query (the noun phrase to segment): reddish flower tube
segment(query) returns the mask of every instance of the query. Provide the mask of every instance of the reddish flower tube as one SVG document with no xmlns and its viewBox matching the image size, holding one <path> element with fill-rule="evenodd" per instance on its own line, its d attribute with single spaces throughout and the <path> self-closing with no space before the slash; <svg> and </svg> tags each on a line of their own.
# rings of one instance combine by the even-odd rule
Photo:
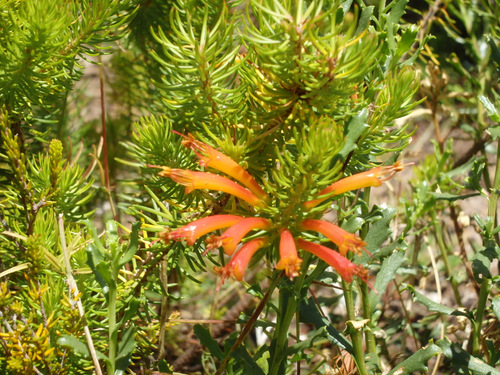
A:
<svg viewBox="0 0 500 375">
<path fill-rule="evenodd" d="M 367 282 L 368 272 L 362 265 L 356 265 L 346 258 L 330 248 L 301 239 L 297 239 L 297 243 L 300 248 L 309 252 L 321 259 L 333 267 L 346 282 L 352 282 L 353 275 L 359 276 L 363 281 Z"/>
<path fill-rule="evenodd" d="M 163 177 L 169 177 L 176 182 L 182 185 L 186 186 L 185 193 L 189 193 L 197 189 L 204 189 L 220 191 L 233 195 L 245 201 L 255 207 L 264 207 L 265 203 L 250 191 L 237 183 L 226 178 L 215 174 L 204 172 L 194 172 L 189 170 L 175 169 L 163 166 L 159 175 Z"/>
<path fill-rule="evenodd" d="M 165 232 L 161 236 L 165 241 L 174 240 L 179 241 L 185 239 L 188 245 L 191 246 L 195 243 L 197 239 L 206 234 L 215 230 L 229 227 L 245 219 L 244 217 L 233 215 L 214 215 L 199 219 L 194 221 L 184 226 L 169 232 Z"/>
<path fill-rule="evenodd" d="M 300 223 L 299 227 L 304 230 L 310 230 L 318 232 L 322 234 L 335 244 L 336 244 L 341 255 L 345 256 L 349 250 L 357 254 L 359 254 L 366 244 L 361 238 L 331 223 L 321 220 L 306 219 Z"/>
<path fill-rule="evenodd" d="M 268 239 L 265 237 L 261 237 L 250 241 L 244 245 L 235 253 L 227 264 L 223 267 L 216 267 L 215 271 L 218 275 L 222 277 L 222 283 L 228 277 L 232 276 L 239 281 L 243 280 L 244 272 L 253 256 L 259 249 L 268 244 Z"/>
<path fill-rule="evenodd" d="M 190 133 L 182 142 L 182 145 L 192 150 L 200 160 L 199 164 L 203 167 L 210 167 L 226 174 L 232 177 L 244 185 L 257 196 L 262 199 L 266 200 L 270 199 L 264 191 L 250 174 L 234 160 L 210 146 L 200 141 L 194 139 Z"/>
<path fill-rule="evenodd" d="M 332 196 L 339 195 L 349 191 L 367 187 L 376 187 L 381 186 L 383 182 L 393 177 L 399 171 L 403 170 L 404 165 L 397 161 L 394 165 L 390 166 L 377 167 L 367 171 L 343 178 L 335 182 L 324 189 L 319 194 L 320 198 L 305 202 L 303 206 L 307 209 L 310 209 L 316 206 Z"/>
<path fill-rule="evenodd" d="M 259 229 L 266 230 L 270 229 L 272 225 L 270 221 L 264 218 L 256 217 L 250 217 L 252 218 L 247 218 L 235 224 L 225 231 L 219 238 L 224 249 L 225 255 L 231 255 L 235 252 L 236 248 L 243 238 L 252 230 Z"/>
<path fill-rule="evenodd" d="M 276 269 L 280 270 L 284 270 L 288 278 L 293 278 L 299 275 L 300 268 L 302 261 L 299 257 L 297 251 L 294 239 L 290 231 L 286 229 L 282 229 L 280 233 L 280 244 L 279 248 L 280 252 L 280 261 L 276 264 Z"/>
</svg>

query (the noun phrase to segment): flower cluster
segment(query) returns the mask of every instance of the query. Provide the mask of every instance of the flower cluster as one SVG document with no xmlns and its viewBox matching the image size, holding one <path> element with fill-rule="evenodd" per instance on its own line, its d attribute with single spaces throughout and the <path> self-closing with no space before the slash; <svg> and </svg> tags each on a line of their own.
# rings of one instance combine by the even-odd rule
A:
<svg viewBox="0 0 500 375">
<path fill-rule="evenodd" d="M 231 158 L 189 135 L 184 137 L 182 144 L 192 150 L 199 159 L 200 166 L 217 170 L 233 178 L 236 182 L 226 177 L 208 172 L 201 172 L 163 167 L 160 176 L 167 177 L 186 187 L 186 193 L 199 189 L 215 190 L 230 194 L 246 202 L 255 208 L 253 215 L 249 217 L 234 215 L 213 215 L 196 220 L 180 228 L 162 233 L 162 239 L 166 241 L 176 241 L 185 240 L 190 247 L 201 237 L 209 233 L 227 228 L 221 235 L 212 234 L 206 238 L 206 252 L 222 247 L 225 254 L 232 257 L 224 267 L 216 267 L 216 272 L 222 277 L 222 281 L 231 276 L 240 281 L 244 278 L 244 272 L 255 253 L 260 249 L 271 244 L 274 238 L 279 236 L 279 260 L 276 265 L 276 269 L 281 270 L 290 278 L 298 276 L 302 261 L 298 253 L 298 249 L 310 252 L 333 267 L 345 281 L 351 282 L 355 275 L 367 282 L 368 272 L 363 266 L 352 263 L 346 256 L 349 251 L 358 254 L 364 249 L 366 244 L 361 238 L 327 221 L 309 218 L 293 224 L 293 227 L 274 222 L 273 218 L 266 218 L 266 210 L 272 203 L 271 198 L 248 172 Z M 302 203 L 303 210 L 307 212 L 331 197 L 360 188 L 380 185 L 405 167 L 397 161 L 394 165 L 377 167 L 365 172 L 340 179 L 319 192 L 317 198 Z M 303 239 L 300 234 L 306 231 L 313 231 L 321 234 L 337 246 L 337 251 L 316 243 Z M 265 233 L 245 242 L 245 237 L 252 231 L 258 231 Z"/>
</svg>

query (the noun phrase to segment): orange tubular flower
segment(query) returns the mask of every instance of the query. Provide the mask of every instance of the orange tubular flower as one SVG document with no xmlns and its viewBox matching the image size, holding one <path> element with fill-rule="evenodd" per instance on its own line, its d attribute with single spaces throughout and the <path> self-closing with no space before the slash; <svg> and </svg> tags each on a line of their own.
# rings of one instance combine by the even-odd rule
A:
<svg viewBox="0 0 500 375">
<path fill-rule="evenodd" d="M 300 268 L 302 261 L 298 256 L 294 239 L 290 231 L 286 229 L 282 229 L 280 233 L 280 261 L 276 264 L 276 269 L 281 270 L 285 270 L 287 277 L 292 278 L 298 276 Z"/>
<path fill-rule="evenodd" d="M 264 218 L 258 217 L 250 217 L 243 220 L 235 224 L 225 231 L 220 237 L 211 239 L 212 243 L 217 243 L 220 245 L 215 247 L 223 246 L 226 255 L 231 255 L 235 252 L 236 248 L 241 241 L 247 234 L 249 232 L 256 229 L 267 230 L 272 227 L 272 223 L 268 220 Z"/>
<path fill-rule="evenodd" d="M 226 174 L 232 177 L 244 185 L 258 197 L 264 200 L 269 200 L 269 197 L 250 174 L 234 160 L 201 141 L 195 140 L 190 133 L 182 142 L 182 145 L 192 150 L 200 160 L 199 164 L 203 167 L 210 167 Z"/>
<path fill-rule="evenodd" d="M 318 232 L 322 234 L 335 244 L 336 244 L 341 255 L 343 256 L 347 255 L 347 251 L 351 251 L 357 254 L 359 254 L 366 244 L 361 238 L 343 229 L 338 226 L 328 222 L 320 220 L 307 219 L 300 223 L 300 228 L 304 230 L 309 230 Z"/>
<path fill-rule="evenodd" d="M 189 224 L 170 232 L 164 234 L 162 237 L 165 241 L 172 240 L 179 241 L 185 239 L 188 245 L 191 246 L 195 243 L 198 238 L 210 232 L 220 229 L 229 227 L 245 219 L 244 217 L 233 215 L 214 215 L 193 221 Z"/>
<path fill-rule="evenodd" d="M 227 178 L 215 174 L 204 172 L 194 172 L 189 170 L 175 169 L 163 166 L 159 175 L 163 177 L 169 177 L 176 182 L 182 185 L 186 186 L 185 193 L 189 193 L 197 189 L 204 189 L 220 191 L 233 195 L 245 201 L 251 205 L 257 207 L 264 207 L 266 204 L 249 190 Z"/>
<path fill-rule="evenodd" d="M 298 238 L 297 242 L 299 247 L 315 255 L 327 263 L 335 269 L 346 282 L 352 282 L 353 275 L 359 276 L 363 281 L 367 282 L 368 272 L 365 268 L 360 265 L 356 265 L 346 258 L 335 251 L 327 247 L 304 240 Z"/>
<path fill-rule="evenodd" d="M 253 256 L 259 249 L 268 244 L 268 239 L 265 237 L 261 237 L 250 241 L 244 245 L 235 253 L 227 264 L 223 267 L 216 267 L 215 271 L 218 275 L 222 277 L 222 284 L 226 278 L 232 276 L 238 281 L 242 281 L 244 276 L 244 272 Z"/>
<path fill-rule="evenodd" d="M 330 197 L 354 190 L 367 187 L 376 187 L 381 186 L 383 182 L 393 177 L 396 173 L 401 171 L 405 166 L 399 162 L 396 162 L 393 166 L 387 166 L 377 167 L 367 171 L 343 178 L 335 182 L 324 189 L 319 194 L 320 198 L 305 202 L 303 206 L 307 209 L 311 209 L 324 201 Z"/>
</svg>

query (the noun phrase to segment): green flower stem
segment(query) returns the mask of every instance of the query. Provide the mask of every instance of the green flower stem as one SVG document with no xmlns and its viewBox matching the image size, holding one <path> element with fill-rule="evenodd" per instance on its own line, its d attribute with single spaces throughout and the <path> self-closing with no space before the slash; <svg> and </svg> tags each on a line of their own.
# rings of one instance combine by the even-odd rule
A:
<svg viewBox="0 0 500 375">
<path fill-rule="evenodd" d="M 276 328 L 271 342 L 269 364 L 269 375 L 280 375 L 285 373 L 287 360 L 288 338 L 288 334 L 291 322 L 294 316 L 298 311 L 299 304 L 303 295 L 307 266 L 311 257 L 306 255 L 303 259 L 302 271 L 299 277 L 292 282 L 288 280 L 283 280 L 279 292 L 279 311 L 277 318 Z"/>
<path fill-rule="evenodd" d="M 361 298 L 363 309 L 364 318 L 369 320 L 368 326 L 371 328 L 373 327 L 372 316 L 372 312 L 370 308 L 369 295 L 369 286 L 365 283 L 360 283 L 361 294 Z M 368 351 L 372 358 L 376 358 L 376 363 L 380 366 L 381 365 L 378 356 L 375 337 L 372 330 L 370 329 L 365 331 L 365 337 L 366 347 Z M 368 208 L 370 200 L 371 189 L 372 188 L 368 187 L 364 189 L 364 199 L 366 203 L 366 209 L 363 210 L 365 214 L 368 214 Z M 369 229 L 369 223 L 364 223 L 361 229 L 360 234 L 363 239 L 367 236 Z"/>
<path fill-rule="evenodd" d="M 108 375 L 114 375 L 115 371 L 117 348 L 117 342 L 118 340 L 116 326 L 116 305 L 117 291 L 115 285 L 110 285 L 108 297 L 108 333 L 109 341 L 108 362 L 107 371 Z"/>
<path fill-rule="evenodd" d="M 494 223 L 494 226 L 496 226 L 497 220 L 497 211 L 498 195 L 500 188 L 500 145 L 497 145 L 497 154 L 495 170 L 494 180 L 492 189 L 489 197 L 488 210 L 488 216 L 491 217 Z M 498 240 L 498 236 L 496 236 L 497 244 L 500 244 Z"/>
<path fill-rule="evenodd" d="M 277 320 L 274 338 L 271 343 L 270 352 L 270 359 L 269 363 L 270 375 L 275 375 L 284 374 L 286 369 L 286 352 L 288 345 L 288 333 L 291 322 L 297 310 L 298 304 L 297 296 L 294 295 L 293 290 L 282 288 L 279 292 L 279 313 L 277 316 Z"/>
<path fill-rule="evenodd" d="M 485 278 L 482 281 L 480 289 L 479 296 L 478 306 L 476 312 L 476 316 L 473 323 L 472 355 L 477 356 L 480 354 L 480 345 L 481 331 L 483 320 L 484 313 L 489 294 L 490 286 L 490 280 Z"/>
<path fill-rule="evenodd" d="M 439 249 L 445 266 L 446 274 L 450 279 L 453 291 L 458 306 L 463 307 L 462 302 L 460 294 L 458 290 L 458 281 L 453 276 L 449 262 L 448 255 L 448 250 L 445 244 L 444 239 L 442 235 L 443 231 L 441 224 L 437 219 L 433 220 L 434 232 Z"/>
<path fill-rule="evenodd" d="M 363 337 L 361 332 L 353 327 L 351 327 L 350 335 L 353 346 L 354 353 L 354 358 L 358 371 L 360 375 L 368 375 L 365 362 L 363 343 Z M 347 316 L 349 321 L 356 321 L 355 303 L 351 284 L 344 281 L 342 281 L 347 312 Z"/>
<path fill-rule="evenodd" d="M 378 355 L 375 337 L 372 330 L 373 326 L 369 300 L 368 296 L 370 292 L 369 288 L 367 284 L 363 282 L 360 285 L 361 293 L 361 297 L 363 309 L 364 318 L 369 320 L 368 327 L 371 329 L 365 330 L 365 339 L 367 351 L 380 367 L 381 364 Z"/>
</svg>

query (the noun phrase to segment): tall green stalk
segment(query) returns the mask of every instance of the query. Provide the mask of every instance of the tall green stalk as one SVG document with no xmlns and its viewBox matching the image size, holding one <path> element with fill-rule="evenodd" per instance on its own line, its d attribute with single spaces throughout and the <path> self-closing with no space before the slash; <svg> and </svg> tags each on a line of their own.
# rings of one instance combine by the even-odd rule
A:
<svg viewBox="0 0 500 375">
<path fill-rule="evenodd" d="M 305 287 L 304 284 L 306 272 L 302 272 L 294 281 L 284 279 L 279 290 L 279 313 L 277 316 L 276 326 L 270 348 L 269 369 L 269 375 L 280 375 L 285 373 L 287 360 L 288 338 L 288 334 L 291 322 L 298 310 L 301 300 L 304 296 Z M 309 264 L 310 256 L 305 256 L 304 261 L 305 265 Z M 302 270 L 308 269 L 303 265 Z"/>
<path fill-rule="evenodd" d="M 116 287 L 110 286 L 108 297 L 108 329 L 109 345 L 107 371 L 108 375 L 115 375 L 115 370 L 117 349 L 118 333 L 116 329 L 116 299 L 117 295 L 116 291 Z"/>
<path fill-rule="evenodd" d="M 354 358 L 358 371 L 360 375 L 368 375 L 365 362 L 365 355 L 363 345 L 363 337 L 362 332 L 354 327 L 351 327 L 350 331 L 351 339 L 353 346 L 353 350 Z M 342 285 L 344 290 L 344 295 L 346 306 L 347 313 L 347 317 L 349 321 L 356 321 L 355 305 L 355 301 L 354 296 L 352 289 L 352 284 L 342 281 Z"/>
</svg>

